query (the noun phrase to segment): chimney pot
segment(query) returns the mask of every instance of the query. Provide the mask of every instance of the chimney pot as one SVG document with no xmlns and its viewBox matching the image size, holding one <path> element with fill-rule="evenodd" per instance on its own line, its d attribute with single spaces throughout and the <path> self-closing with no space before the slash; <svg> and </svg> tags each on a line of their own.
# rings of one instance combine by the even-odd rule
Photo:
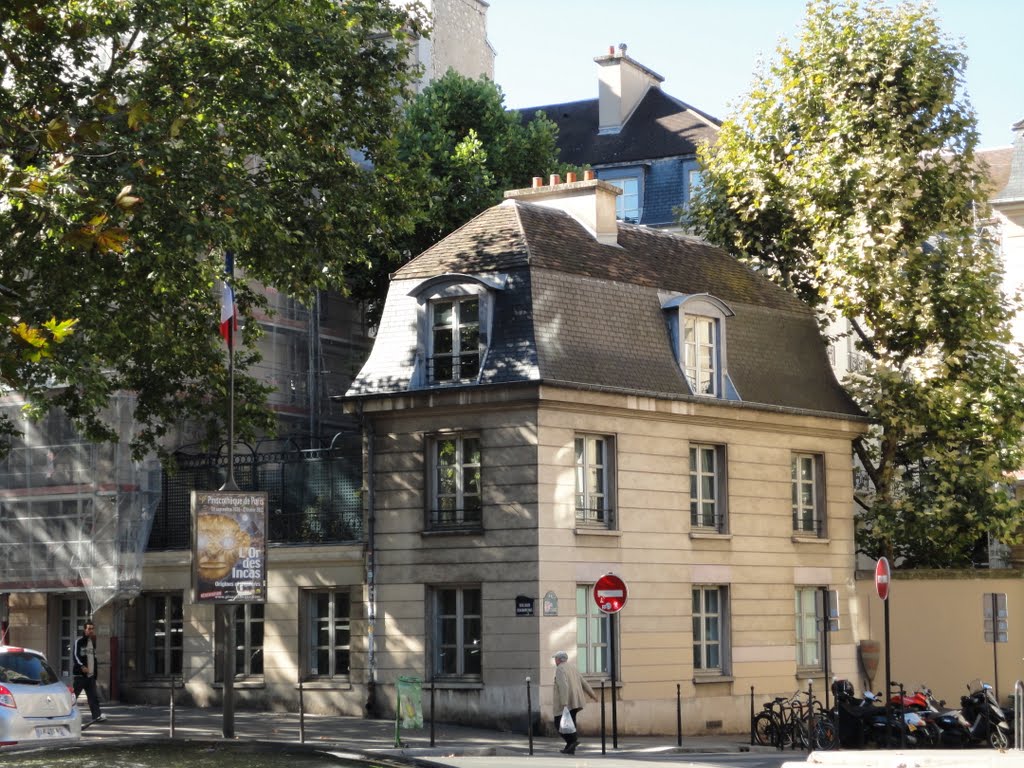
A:
<svg viewBox="0 0 1024 768">
<path fill-rule="evenodd" d="M 609 55 L 614 55 L 615 49 L 613 45 L 609 45 L 608 52 Z"/>
<path fill-rule="evenodd" d="M 584 172 L 584 181 L 591 181 L 595 179 L 595 171 L 592 169 L 586 169 Z"/>
<path fill-rule="evenodd" d="M 573 183 L 577 181 L 577 174 L 574 172 L 567 172 L 566 177 L 566 183 Z"/>
<path fill-rule="evenodd" d="M 556 186 L 561 184 L 561 179 L 559 174 L 551 174 L 549 182 L 551 186 Z"/>
<path fill-rule="evenodd" d="M 544 182 L 543 177 L 535 176 L 532 180 L 532 188 L 538 188 L 542 187 Z"/>
</svg>

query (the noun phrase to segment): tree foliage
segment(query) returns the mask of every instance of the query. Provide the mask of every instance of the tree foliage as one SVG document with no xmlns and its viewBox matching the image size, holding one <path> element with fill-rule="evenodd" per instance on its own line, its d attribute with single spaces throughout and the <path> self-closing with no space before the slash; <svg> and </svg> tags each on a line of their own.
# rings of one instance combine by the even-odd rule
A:
<svg viewBox="0 0 1024 768">
<path fill-rule="evenodd" d="M 374 285 L 362 289 L 363 294 L 376 298 L 378 311 L 387 289 L 387 275 L 410 258 L 417 255 L 489 207 L 501 201 L 504 190 L 529 186 L 532 177 L 558 171 L 557 126 L 541 114 L 525 122 L 517 111 L 506 110 L 502 89 L 486 77 L 472 79 L 450 70 L 408 102 L 397 138 L 407 185 L 418 193 L 414 229 L 399 242 L 397 248 L 380 251 Z"/>
<path fill-rule="evenodd" d="M 422 33 L 421 9 L 365 0 L 265 0 L 246 4 L 231 0 L 96 0 L 86 3 L 51 0 L 8 0 L 0 11 L 0 282 L 17 292 L 21 317 L 34 327 L 50 316 L 78 318 L 76 331 L 57 355 L 19 372 L 31 393 L 50 380 L 65 385 L 34 401 L 41 407 L 61 406 L 90 438 L 115 438 L 101 411 L 114 391 L 132 391 L 138 399 L 133 447 L 140 453 L 156 445 L 169 426 L 188 418 L 208 425 L 217 434 L 226 396 L 226 358 L 217 336 L 217 285 L 228 249 L 245 279 L 234 285 L 241 313 L 248 315 L 261 304 L 248 279 L 304 300 L 321 288 L 345 289 L 345 278 L 368 268 L 371 254 L 410 225 L 409 194 L 398 175 L 395 136 L 410 81 L 409 35 Z M 263 386 L 241 374 L 254 359 L 255 323 L 248 323 L 236 362 L 237 427 L 241 437 L 271 425 Z"/>
<path fill-rule="evenodd" d="M 990 186 L 975 154 L 977 139 L 974 114 L 959 89 L 966 60 L 961 46 L 945 38 L 929 5 L 813 1 L 798 41 L 781 43 L 771 65 L 759 72 L 735 115 L 723 124 L 717 145 L 703 149 L 704 187 L 687 218 L 691 226 L 815 306 L 833 327 L 851 333 L 865 363 L 845 383 L 874 425 L 870 435 L 854 444 L 870 489 L 862 494 L 858 547 L 872 557 L 886 555 L 901 567 L 966 565 L 977 542 L 987 532 L 1006 542 L 1018 535 L 1020 510 L 1006 492 L 1006 475 L 1022 466 L 1024 387 L 1017 350 L 1010 344 L 1009 321 L 1015 308 L 999 287 L 1003 270 L 993 243 L 980 232 Z"/>
</svg>

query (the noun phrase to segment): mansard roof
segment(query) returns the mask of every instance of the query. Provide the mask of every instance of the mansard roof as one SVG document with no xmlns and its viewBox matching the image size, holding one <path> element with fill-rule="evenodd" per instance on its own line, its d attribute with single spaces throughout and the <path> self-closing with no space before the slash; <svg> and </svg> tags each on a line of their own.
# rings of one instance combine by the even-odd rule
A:
<svg viewBox="0 0 1024 768">
<path fill-rule="evenodd" d="M 728 374 L 741 400 L 747 404 L 845 416 L 861 414 L 833 375 L 813 312 L 793 296 L 699 238 L 619 222 L 617 245 L 603 245 L 568 212 L 518 200 L 508 200 L 487 210 L 398 270 L 393 278 L 373 353 L 348 392 L 349 396 L 403 392 L 416 387 L 414 374 L 417 352 L 416 294 L 422 283 L 440 275 L 501 274 L 503 289 L 494 291 L 493 329 L 479 383 L 460 386 L 482 386 L 527 381 L 628 392 L 672 399 L 693 399 L 673 352 L 664 302 L 674 295 L 708 294 L 726 303 L 735 315 L 727 318 Z"/>
<path fill-rule="evenodd" d="M 721 121 L 665 93 L 659 88 L 650 88 L 618 133 L 599 134 L 599 100 L 595 99 L 525 108 L 519 111 L 524 120 L 532 120 L 537 111 L 543 111 L 559 128 L 558 145 L 562 162 L 578 166 L 590 165 L 596 167 L 612 164 L 622 164 L 662 158 L 694 155 L 699 144 L 704 141 L 715 142 Z"/>
</svg>

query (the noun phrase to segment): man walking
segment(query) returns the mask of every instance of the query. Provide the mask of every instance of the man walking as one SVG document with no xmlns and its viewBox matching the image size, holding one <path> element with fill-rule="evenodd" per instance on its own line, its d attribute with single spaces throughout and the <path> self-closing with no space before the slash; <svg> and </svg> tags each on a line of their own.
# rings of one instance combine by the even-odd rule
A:
<svg viewBox="0 0 1024 768">
<path fill-rule="evenodd" d="M 568 661 L 568 653 L 560 650 L 553 656 L 556 666 L 554 680 L 554 701 L 555 729 L 559 732 L 559 725 L 564 708 L 568 707 L 574 726 L 576 725 L 577 713 L 584 708 L 584 693 L 593 700 L 597 698 L 592 688 L 580 674 L 576 667 Z M 578 732 L 561 734 L 566 743 L 565 747 L 560 751 L 564 754 L 574 754 L 579 743 Z"/>
<path fill-rule="evenodd" d="M 97 669 L 95 652 L 96 636 L 94 623 L 90 620 L 85 623 L 83 629 L 83 635 L 76 640 L 73 653 L 73 664 L 72 671 L 74 679 L 73 690 L 76 700 L 83 689 L 86 694 L 93 722 L 106 720 L 106 716 L 101 713 L 97 688 Z"/>
</svg>

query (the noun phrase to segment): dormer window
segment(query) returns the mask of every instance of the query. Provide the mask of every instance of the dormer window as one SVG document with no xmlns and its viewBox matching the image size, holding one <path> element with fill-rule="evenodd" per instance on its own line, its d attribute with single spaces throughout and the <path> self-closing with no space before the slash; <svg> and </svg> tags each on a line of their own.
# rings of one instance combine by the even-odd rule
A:
<svg viewBox="0 0 1024 768">
<path fill-rule="evenodd" d="M 689 385 L 694 394 L 717 396 L 720 392 L 719 375 L 719 326 L 717 318 L 686 314 L 683 320 L 683 370 Z"/>
<path fill-rule="evenodd" d="M 474 384 L 479 382 L 485 370 L 496 294 L 506 288 L 508 278 L 505 274 L 477 275 L 449 273 L 430 278 L 417 285 L 409 293 L 418 303 L 415 387 Z"/>
<path fill-rule="evenodd" d="M 479 299 L 475 295 L 457 299 L 434 300 L 430 304 L 431 345 L 428 370 L 429 380 L 433 383 L 456 382 L 476 379 L 480 371 L 481 346 Z"/>
<path fill-rule="evenodd" d="M 740 399 L 728 375 L 726 335 L 726 322 L 734 313 L 724 302 L 708 294 L 687 295 L 679 294 L 663 295 L 662 307 L 666 312 L 666 318 L 673 349 L 682 374 L 692 394 L 700 396 L 734 400 Z"/>
</svg>

